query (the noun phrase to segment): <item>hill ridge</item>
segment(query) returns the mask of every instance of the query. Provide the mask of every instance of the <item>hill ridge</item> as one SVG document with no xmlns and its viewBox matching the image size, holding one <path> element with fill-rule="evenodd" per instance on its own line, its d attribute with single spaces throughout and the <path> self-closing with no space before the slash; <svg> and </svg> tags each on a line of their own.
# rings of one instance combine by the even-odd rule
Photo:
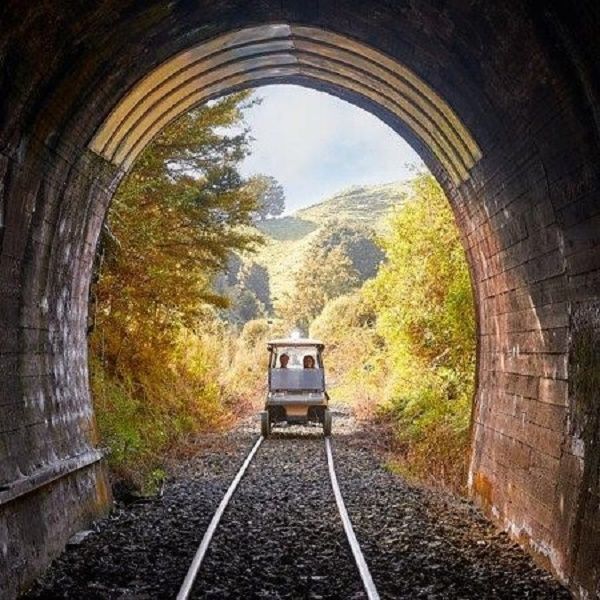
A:
<svg viewBox="0 0 600 600">
<path fill-rule="evenodd" d="M 358 222 L 378 229 L 382 218 L 386 216 L 392 206 L 405 200 L 409 193 L 409 185 L 407 181 L 396 181 L 382 184 L 368 185 L 356 184 L 343 189 L 309 206 L 299 209 L 288 215 L 273 218 L 258 222 L 256 227 L 264 234 L 282 240 L 299 239 L 311 233 L 316 228 L 331 220 Z"/>
<path fill-rule="evenodd" d="M 273 298 L 279 298 L 291 290 L 295 273 L 298 271 L 311 242 L 327 224 L 336 221 L 343 224 L 364 226 L 379 232 L 383 231 L 386 218 L 393 206 L 401 205 L 410 195 L 410 181 L 402 180 L 372 185 L 353 185 L 343 189 L 310 206 L 297 210 L 291 214 L 258 222 L 255 227 L 265 235 L 266 242 L 251 259 L 266 267 L 269 273 Z"/>
<path fill-rule="evenodd" d="M 374 214 L 379 217 L 381 212 L 386 212 L 394 204 L 405 199 L 408 194 L 407 181 L 395 181 L 381 184 L 367 185 L 357 184 L 346 187 L 320 201 L 306 207 L 297 210 L 292 214 L 297 218 L 310 221 L 316 219 L 320 220 L 332 207 L 336 209 L 334 217 L 339 218 L 339 209 L 344 207 L 347 211 L 354 203 L 359 214 L 363 213 L 362 220 L 368 221 L 373 219 Z"/>
</svg>

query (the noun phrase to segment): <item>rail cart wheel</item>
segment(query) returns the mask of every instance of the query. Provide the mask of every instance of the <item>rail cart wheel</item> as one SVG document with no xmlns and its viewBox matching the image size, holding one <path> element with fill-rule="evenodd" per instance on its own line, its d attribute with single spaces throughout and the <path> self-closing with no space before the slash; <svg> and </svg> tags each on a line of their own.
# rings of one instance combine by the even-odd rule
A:
<svg viewBox="0 0 600 600">
<path fill-rule="evenodd" d="M 263 437 L 267 438 L 271 431 L 271 426 L 269 418 L 269 414 L 268 411 L 263 411 L 261 414 L 261 433 Z"/>
<path fill-rule="evenodd" d="M 325 436 L 330 436 L 332 429 L 332 415 L 330 409 L 325 409 L 323 415 L 323 432 Z"/>
</svg>

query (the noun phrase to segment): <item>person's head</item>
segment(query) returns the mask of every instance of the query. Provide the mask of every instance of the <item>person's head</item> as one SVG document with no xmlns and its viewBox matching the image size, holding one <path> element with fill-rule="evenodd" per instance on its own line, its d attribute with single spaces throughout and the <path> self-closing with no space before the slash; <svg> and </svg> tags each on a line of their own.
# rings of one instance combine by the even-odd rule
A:
<svg viewBox="0 0 600 600">
<path fill-rule="evenodd" d="M 314 368 L 315 366 L 315 361 L 312 355 L 307 355 L 303 357 L 303 367 L 306 368 Z"/>
<path fill-rule="evenodd" d="M 288 364 L 289 360 L 289 355 L 285 353 L 283 353 L 280 357 L 280 364 L 281 368 L 286 368 Z"/>
</svg>

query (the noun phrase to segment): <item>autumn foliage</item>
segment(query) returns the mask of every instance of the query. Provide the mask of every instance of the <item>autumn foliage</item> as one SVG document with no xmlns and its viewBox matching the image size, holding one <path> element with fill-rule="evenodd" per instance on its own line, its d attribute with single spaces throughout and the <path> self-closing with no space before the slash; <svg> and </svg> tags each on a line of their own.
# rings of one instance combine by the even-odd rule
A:
<svg viewBox="0 0 600 600">
<path fill-rule="evenodd" d="M 326 341 L 329 390 L 334 400 L 351 403 L 361 417 L 378 421 L 393 432 L 394 463 L 403 473 L 460 490 L 464 486 L 475 366 L 475 326 L 473 301 L 468 268 L 448 202 L 432 176 L 422 173 L 403 191 L 383 230 L 369 223 L 362 205 L 354 207 L 357 191 L 336 198 L 334 218 L 326 218 L 327 202 L 312 207 L 322 227 L 291 217 L 277 218 L 284 206 L 283 189 L 274 179 L 262 174 L 246 181 L 237 169 L 249 150 L 249 134 L 243 123 L 243 108 L 254 101 L 249 93 L 239 93 L 195 109 L 168 126 L 145 150 L 115 196 L 97 254 L 96 280 L 92 288 L 90 351 L 91 381 L 100 431 L 115 473 L 144 489 L 159 480 L 164 454 L 200 432 L 225 428 L 264 397 L 267 338 L 286 335 L 293 326 Z M 311 235 L 289 275 L 289 287 L 282 286 L 276 266 L 283 257 L 273 250 L 273 240 L 265 247 L 266 263 L 251 253 L 263 241 L 259 230 L 277 233 L 286 253 L 294 239 Z M 271 282 L 277 273 L 282 294 L 273 298 Z M 348 220 L 339 208 L 342 200 L 353 209 Z"/>
<path fill-rule="evenodd" d="M 246 399 L 233 397 L 220 382 L 235 351 L 236 341 L 215 311 L 227 305 L 227 299 L 213 292 L 213 278 L 223 269 L 231 252 L 249 250 L 261 237 L 249 227 L 259 202 L 252 183 L 244 180 L 236 168 L 248 150 L 248 134 L 242 125 L 242 107 L 250 100 L 247 94 L 236 94 L 191 111 L 170 125 L 149 145 L 115 195 L 97 257 L 98 278 L 92 289 L 92 331 L 90 342 L 92 388 L 102 437 L 109 449 L 112 466 L 140 484 L 160 463 L 162 452 L 188 434 L 223 425 Z M 234 125 L 239 127 L 236 135 L 227 134 Z"/>
</svg>

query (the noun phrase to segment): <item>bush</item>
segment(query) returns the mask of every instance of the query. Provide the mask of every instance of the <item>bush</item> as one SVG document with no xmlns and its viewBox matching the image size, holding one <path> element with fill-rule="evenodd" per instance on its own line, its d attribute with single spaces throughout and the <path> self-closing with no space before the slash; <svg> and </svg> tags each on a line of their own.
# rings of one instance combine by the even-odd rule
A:
<svg viewBox="0 0 600 600">
<path fill-rule="evenodd" d="M 249 226 L 260 201 L 237 169 L 248 150 L 249 132 L 243 127 L 242 112 L 251 92 L 238 93 L 198 107 L 169 124 L 143 152 L 115 195 L 96 261 L 96 281 L 92 291 L 92 318 L 94 325 L 90 341 L 92 388 L 100 432 L 111 453 L 109 460 L 115 472 L 139 487 L 156 480 L 164 454 L 192 434 L 221 427 L 228 423 L 239 406 L 229 398 L 220 378 L 229 371 L 236 333 L 220 321 L 216 308 L 225 308 L 229 302 L 213 286 L 217 275 L 236 255 L 253 248 L 260 238 Z M 263 271 L 256 269 L 248 275 L 249 283 L 263 293 L 268 289 Z M 253 295 L 247 309 L 253 316 L 259 307 L 252 305 Z M 234 136 L 227 131 L 231 126 L 240 129 Z"/>
<path fill-rule="evenodd" d="M 261 319 L 247 322 L 240 335 L 232 339 L 230 364 L 228 369 L 222 375 L 223 388 L 227 390 L 228 404 L 234 413 L 243 414 L 251 410 L 255 410 L 264 400 L 266 392 L 266 378 L 268 359 L 266 347 L 269 336 L 270 328 L 267 320 Z"/>
<path fill-rule="evenodd" d="M 358 405 L 361 415 L 383 417 L 392 427 L 399 452 L 397 466 L 407 474 L 458 490 L 465 484 L 472 396 L 474 391 L 475 354 L 475 322 L 473 300 L 468 268 L 450 207 L 441 190 L 430 175 L 422 175 L 413 182 L 413 197 L 391 216 L 388 236 L 381 242 L 388 256 L 374 279 L 367 281 L 359 291 L 330 301 L 311 325 L 311 333 L 324 339 L 329 345 L 327 364 L 334 377 L 333 398 Z"/>
<path fill-rule="evenodd" d="M 201 337 L 182 327 L 177 335 L 167 362 L 163 362 L 164 355 L 157 352 L 157 360 L 152 361 L 145 357 L 145 364 L 137 361 L 138 367 L 133 377 L 126 364 L 118 364 L 118 374 L 110 370 L 100 356 L 92 354 L 90 365 L 92 394 L 94 398 L 98 425 L 103 443 L 109 450 L 109 464 L 118 477 L 126 480 L 134 487 L 144 489 L 153 472 L 162 467 L 165 452 L 184 442 L 189 435 L 225 427 L 232 417 L 219 383 L 219 377 L 222 371 L 220 345 L 223 339 L 221 335 L 206 333 Z"/>
</svg>

